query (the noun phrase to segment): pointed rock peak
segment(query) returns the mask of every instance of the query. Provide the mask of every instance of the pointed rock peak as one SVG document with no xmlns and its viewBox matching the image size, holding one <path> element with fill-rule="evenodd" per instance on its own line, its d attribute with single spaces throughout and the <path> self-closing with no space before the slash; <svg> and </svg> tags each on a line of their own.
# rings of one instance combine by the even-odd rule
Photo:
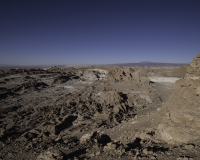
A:
<svg viewBox="0 0 200 160">
<path fill-rule="evenodd" d="M 190 64 L 189 68 L 187 69 L 186 78 L 196 79 L 200 78 L 200 54 L 198 54 L 192 61 Z"/>
</svg>

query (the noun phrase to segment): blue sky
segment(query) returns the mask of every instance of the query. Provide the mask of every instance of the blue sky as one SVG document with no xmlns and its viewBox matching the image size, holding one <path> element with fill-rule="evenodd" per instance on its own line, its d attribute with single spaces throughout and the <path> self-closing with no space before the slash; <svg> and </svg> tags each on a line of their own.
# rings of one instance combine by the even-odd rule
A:
<svg viewBox="0 0 200 160">
<path fill-rule="evenodd" d="M 200 51 L 200 0 L 0 0 L 0 65 L 40 65 L 99 64 L 127 63 L 145 61 L 179 63 L 189 63 Z"/>
</svg>

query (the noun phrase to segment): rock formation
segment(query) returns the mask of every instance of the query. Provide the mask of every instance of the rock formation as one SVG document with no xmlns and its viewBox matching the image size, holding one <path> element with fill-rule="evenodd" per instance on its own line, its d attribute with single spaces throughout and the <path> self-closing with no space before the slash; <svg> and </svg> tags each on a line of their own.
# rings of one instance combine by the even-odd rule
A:
<svg viewBox="0 0 200 160">
<path fill-rule="evenodd" d="M 196 140 L 200 137 L 200 54 L 198 54 L 193 60 L 190 65 L 184 78 L 177 81 L 176 84 L 175 92 L 173 93 L 163 109 L 165 111 L 165 115 L 158 127 L 158 130 L 160 138 L 165 141 L 169 143 L 180 142 L 187 143 Z"/>
<path fill-rule="evenodd" d="M 199 136 L 199 111 L 198 107 L 200 90 L 199 85 L 199 56 L 192 62 L 184 79 L 178 80 L 176 90 L 167 103 L 169 97 L 174 90 L 175 85 L 172 80 L 180 78 L 184 73 L 184 67 L 138 67 L 104 66 L 66 67 L 65 66 L 53 67 L 46 69 L 14 69 L 0 70 L 0 151 L 0 159 L 8 160 L 12 159 L 47 160 L 84 159 L 125 159 L 154 159 L 161 160 L 165 159 L 174 160 L 192 160 L 199 159 L 200 155 L 200 141 L 195 142 Z M 184 144 L 180 143 L 174 145 L 168 144 L 164 141 L 171 142 L 171 140 L 181 142 L 188 142 Z M 189 140 L 195 139 L 194 143 Z M 162 106 L 167 102 L 166 107 Z M 163 117 L 167 112 L 167 116 Z M 160 134 L 156 134 L 158 130 Z"/>
</svg>

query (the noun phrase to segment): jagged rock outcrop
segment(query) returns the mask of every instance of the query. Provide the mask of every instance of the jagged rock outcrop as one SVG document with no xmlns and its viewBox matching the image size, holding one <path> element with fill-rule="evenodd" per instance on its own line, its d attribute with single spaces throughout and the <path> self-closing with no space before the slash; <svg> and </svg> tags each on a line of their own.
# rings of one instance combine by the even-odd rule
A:
<svg viewBox="0 0 200 160">
<path fill-rule="evenodd" d="M 190 64 L 190 66 L 187 70 L 186 77 L 185 75 L 186 78 L 199 79 L 200 77 L 200 54 L 198 54 L 193 60 Z"/>
<path fill-rule="evenodd" d="M 174 92 L 171 96 L 166 104 L 164 109 L 166 114 L 159 125 L 158 128 L 159 135 L 161 139 L 168 142 L 168 143 L 177 142 L 181 142 L 185 143 L 199 138 L 200 136 L 200 54 L 198 54 L 193 60 L 190 65 L 184 78 L 177 81 L 176 84 L 176 88 Z"/>
</svg>

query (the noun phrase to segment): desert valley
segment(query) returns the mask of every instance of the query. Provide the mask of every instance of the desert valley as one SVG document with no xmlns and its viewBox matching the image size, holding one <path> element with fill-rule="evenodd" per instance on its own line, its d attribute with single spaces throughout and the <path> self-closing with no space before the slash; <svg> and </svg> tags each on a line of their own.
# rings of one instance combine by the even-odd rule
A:
<svg viewBox="0 0 200 160">
<path fill-rule="evenodd" d="M 0 157 L 2 160 L 11 159 L 35 159 L 39 160 L 90 159 L 158 159 L 191 160 L 200 158 L 200 124 L 199 109 L 200 101 L 199 97 L 200 91 L 200 54 L 193 60 L 190 65 L 176 66 L 147 66 L 102 66 L 80 67 L 54 67 L 39 69 L 4 69 L 0 71 L 0 102 L 1 106 L 0 111 L 0 124 L 1 128 L 0 133 Z"/>
</svg>

